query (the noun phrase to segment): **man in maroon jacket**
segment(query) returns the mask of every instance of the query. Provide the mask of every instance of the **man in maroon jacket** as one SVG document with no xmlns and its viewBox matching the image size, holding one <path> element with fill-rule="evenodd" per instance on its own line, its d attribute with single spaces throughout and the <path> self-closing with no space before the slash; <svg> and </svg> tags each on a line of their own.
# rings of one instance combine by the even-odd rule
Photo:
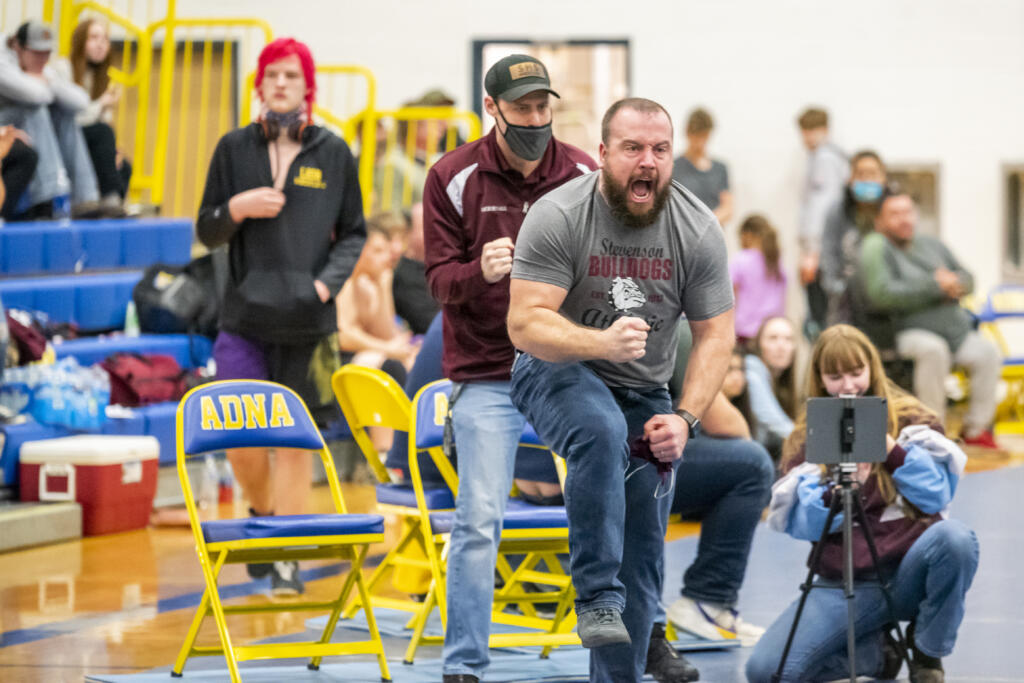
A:
<svg viewBox="0 0 1024 683">
<path fill-rule="evenodd" d="M 444 682 L 477 682 L 489 663 L 488 644 L 496 554 L 505 504 L 512 484 L 515 453 L 525 420 L 509 399 L 509 380 L 514 351 L 506 330 L 512 251 L 525 214 L 537 199 L 566 181 L 597 168 L 595 163 L 584 151 L 552 139 L 549 95 L 559 96 L 551 89 L 547 71 L 541 62 L 526 55 L 510 55 L 497 62 L 485 76 L 485 109 L 496 121 L 488 135 L 448 153 L 430 169 L 424 192 L 424 221 L 427 281 L 432 294 L 442 305 L 444 320 L 443 372 L 455 383 L 452 412 L 460 481 L 448 563 L 447 624 L 444 651 Z"/>
</svg>

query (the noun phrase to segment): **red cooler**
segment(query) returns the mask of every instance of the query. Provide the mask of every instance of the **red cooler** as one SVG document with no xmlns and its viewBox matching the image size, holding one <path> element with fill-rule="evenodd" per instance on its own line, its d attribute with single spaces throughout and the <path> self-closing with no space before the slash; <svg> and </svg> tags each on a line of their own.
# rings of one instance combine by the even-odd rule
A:
<svg viewBox="0 0 1024 683">
<path fill-rule="evenodd" d="M 87 536 L 143 528 L 148 524 L 157 485 L 159 442 L 153 436 L 80 435 L 68 437 L 28 442 L 20 448 L 20 496 L 22 501 L 77 501 L 83 509 L 83 533 Z"/>
</svg>

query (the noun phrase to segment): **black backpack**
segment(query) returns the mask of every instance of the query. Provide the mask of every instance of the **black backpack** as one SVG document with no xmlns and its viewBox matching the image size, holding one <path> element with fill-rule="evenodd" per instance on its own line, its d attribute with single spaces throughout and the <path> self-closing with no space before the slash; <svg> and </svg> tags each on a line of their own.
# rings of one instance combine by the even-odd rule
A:
<svg viewBox="0 0 1024 683">
<path fill-rule="evenodd" d="M 219 311 L 227 276 L 226 250 L 218 250 L 197 258 L 184 266 L 175 266 L 164 264 L 155 264 L 146 269 L 141 280 L 134 287 L 132 297 L 135 304 L 141 331 L 163 333 L 196 333 L 211 337 L 216 336 Z"/>
</svg>

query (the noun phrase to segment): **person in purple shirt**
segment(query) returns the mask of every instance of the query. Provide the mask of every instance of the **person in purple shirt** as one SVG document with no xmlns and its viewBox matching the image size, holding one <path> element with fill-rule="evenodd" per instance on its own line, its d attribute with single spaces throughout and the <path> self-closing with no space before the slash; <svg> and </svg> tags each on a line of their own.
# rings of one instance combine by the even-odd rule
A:
<svg viewBox="0 0 1024 683">
<path fill-rule="evenodd" d="M 735 296 L 736 334 L 738 343 L 748 344 L 757 334 L 758 329 L 767 318 L 784 316 L 787 279 L 781 268 L 777 232 L 765 217 L 756 214 L 744 219 L 739 231 L 742 250 L 731 259 L 729 269 Z"/>
</svg>

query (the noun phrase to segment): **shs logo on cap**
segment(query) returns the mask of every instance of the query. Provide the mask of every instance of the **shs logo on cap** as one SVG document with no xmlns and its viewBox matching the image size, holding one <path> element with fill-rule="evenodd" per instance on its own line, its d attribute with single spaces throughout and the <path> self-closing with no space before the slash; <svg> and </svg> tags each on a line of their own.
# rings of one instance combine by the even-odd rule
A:
<svg viewBox="0 0 1024 683">
<path fill-rule="evenodd" d="M 529 77 L 536 77 L 546 79 L 548 78 L 545 69 L 539 62 L 531 61 L 526 61 L 510 65 L 509 70 L 510 78 L 514 80 Z"/>
</svg>

